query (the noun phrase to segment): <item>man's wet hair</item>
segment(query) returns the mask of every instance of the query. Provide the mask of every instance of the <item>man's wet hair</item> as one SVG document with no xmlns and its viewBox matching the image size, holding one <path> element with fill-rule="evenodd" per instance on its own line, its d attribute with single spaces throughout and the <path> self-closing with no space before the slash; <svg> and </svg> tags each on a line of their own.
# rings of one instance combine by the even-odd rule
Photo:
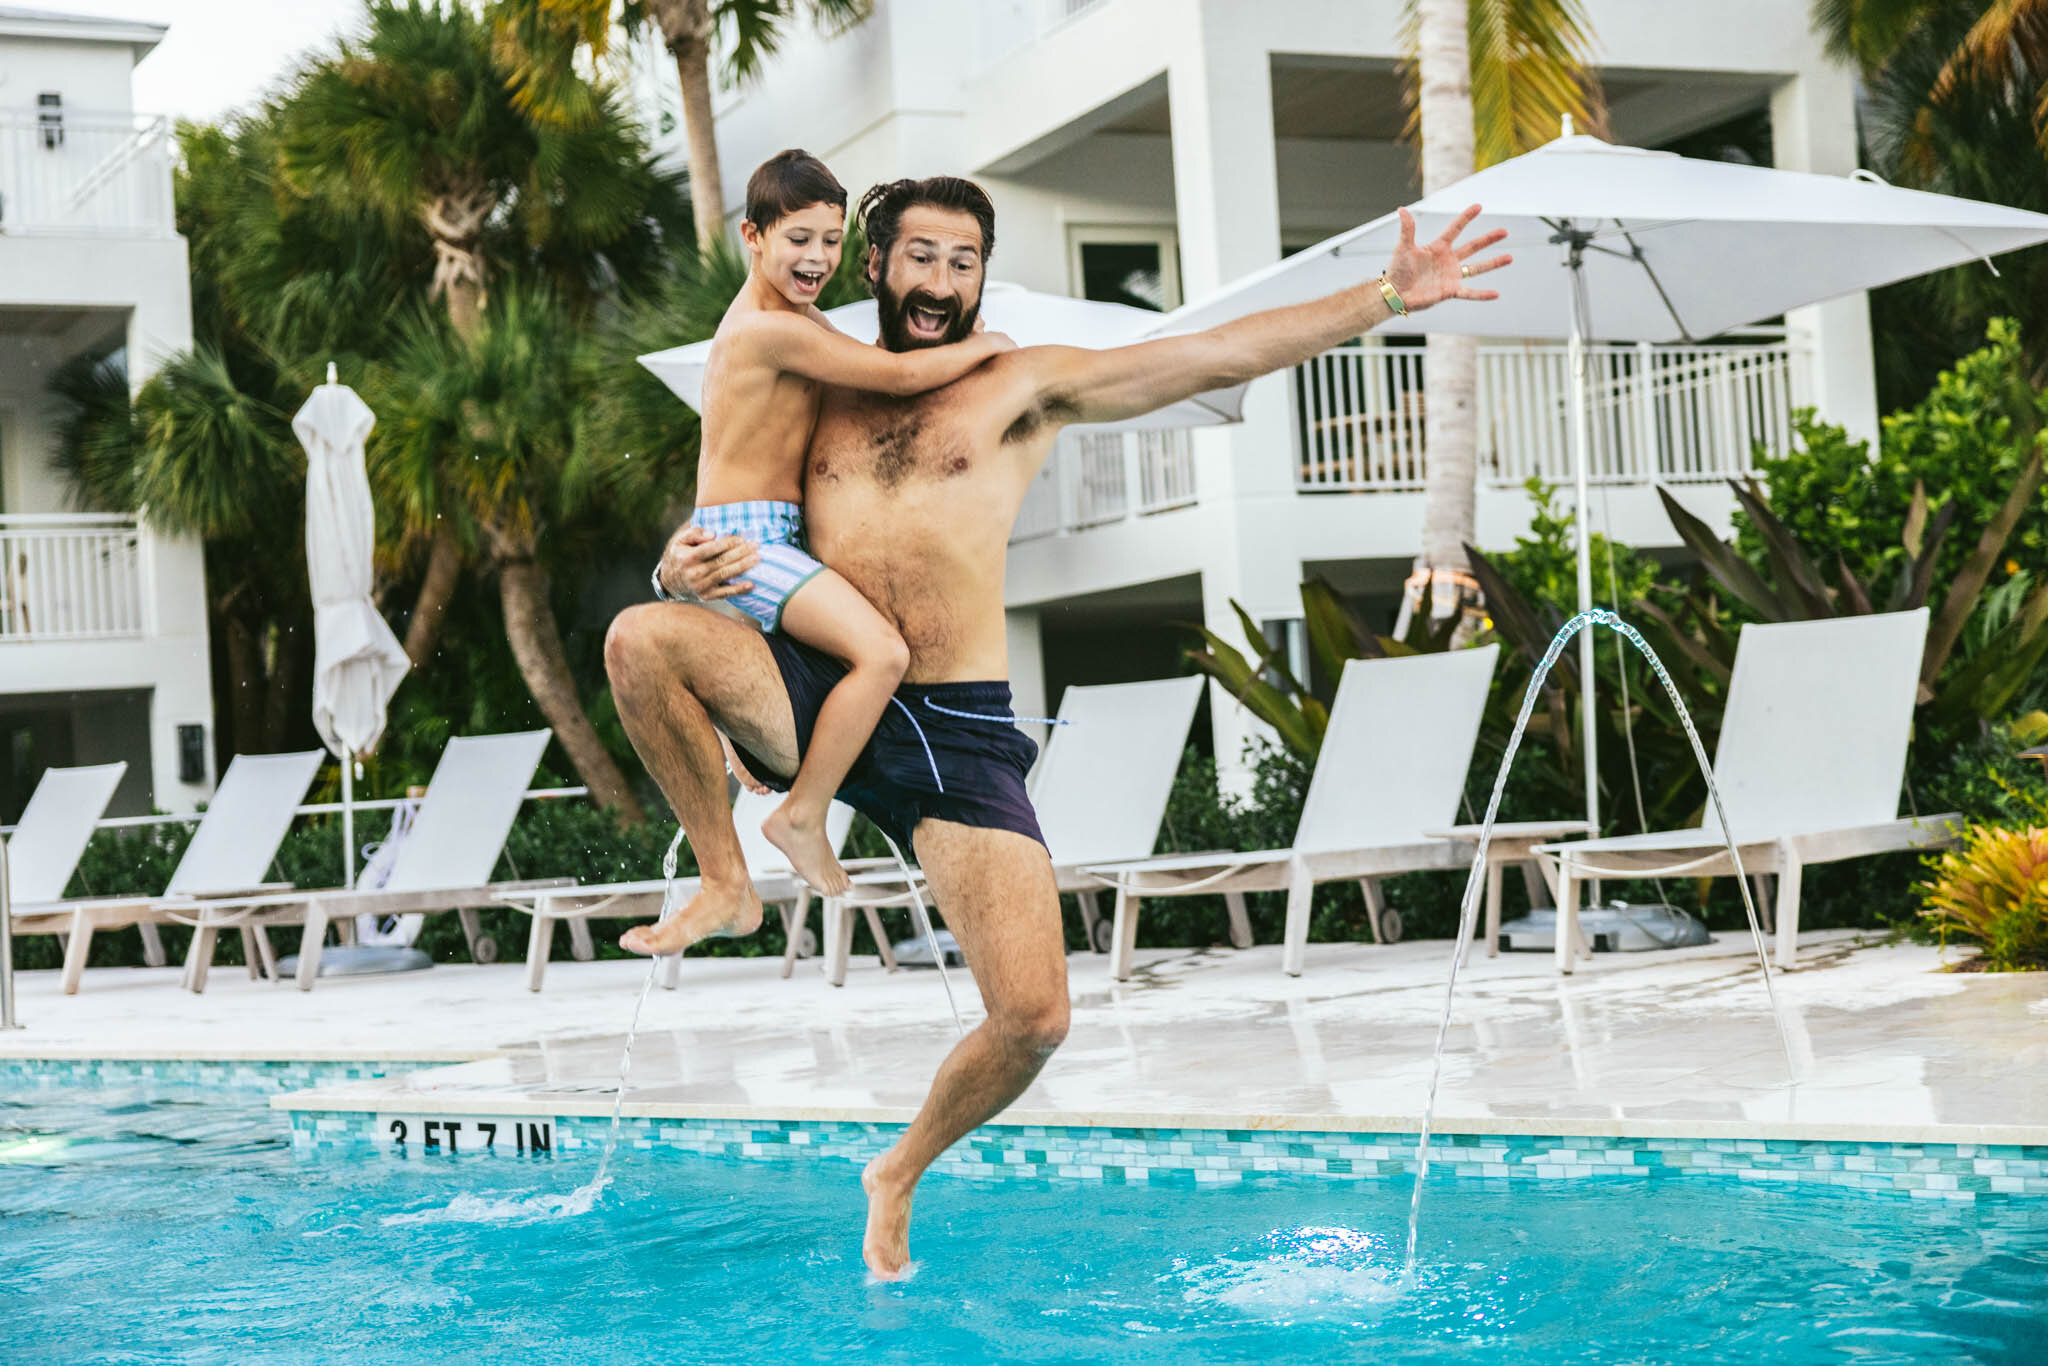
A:
<svg viewBox="0 0 2048 1366">
<path fill-rule="evenodd" d="M 787 149 L 764 161 L 750 176 L 746 192 L 746 220 L 764 233 L 782 218 L 816 204 L 830 204 L 845 212 L 849 195 L 821 160 L 800 149 Z"/>
<path fill-rule="evenodd" d="M 981 234 L 981 257 L 985 266 L 995 246 L 995 209 L 988 195 L 979 185 L 963 178 L 942 175 L 919 180 L 902 179 L 873 186 L 863 196 L 855 213 L 868 244 L 879 252 L 881 261 L 887 261 L 897 235 L 902 214 L 912 207 L 928 207 L 967 213 L 976 218 Z"/>
</svg>

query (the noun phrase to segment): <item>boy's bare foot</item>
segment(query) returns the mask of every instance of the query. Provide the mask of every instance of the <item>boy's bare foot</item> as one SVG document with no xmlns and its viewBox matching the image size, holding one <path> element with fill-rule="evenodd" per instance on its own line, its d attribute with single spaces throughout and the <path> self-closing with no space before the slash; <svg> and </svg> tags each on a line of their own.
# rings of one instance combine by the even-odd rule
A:
<svg viewBox="0 0 2048 1366">
<path fill-rule="evenodd" d="M 763 917 L 762 905 L 750 881 L 733 888 L 703 886 L 696 897 L 673 914 L 655 924 L 634 927 L 618 940 L 622 948 L 641 955 L 665 955 L 679 953 L 696 942 L 713 937 L 742 937 L 758 929 Z"/>
<path fill-rule="evenodd" d="M 870 1202 L 863 1244 L 863 1258 L 868 1268 L 879 1280 L 897 1280 L 909 1273 L 910 1261 L 907 1239 L 913 1189 L 886 1180 L 880 1173 L 883 1158 L 876 1158 L 863 1170 L 861 1181 Z"/>
<path fill-rule="evenodd" d="M 792 815 L 790 802 L 785 801 L 763 821 L 761 828 L 765 837 L 790 860 L 791 867 L 810 886 L 826 896 L 841 896 L 850 889 L 851 883 L 832 850 L 822 817 L 814 823 L 803 821 Z"/>
</svg>

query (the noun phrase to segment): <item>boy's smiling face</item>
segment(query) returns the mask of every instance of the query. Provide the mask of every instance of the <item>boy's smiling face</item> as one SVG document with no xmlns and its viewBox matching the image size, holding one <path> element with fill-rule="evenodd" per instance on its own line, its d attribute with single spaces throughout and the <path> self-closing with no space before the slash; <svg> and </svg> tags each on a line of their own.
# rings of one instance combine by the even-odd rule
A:
<svg viewBox="0 0 2048 1366">
<path fill-rule="evenodd" d="M 812 305 L 840 264 L 844 228 L 844 210 L 831 203 L 816 203 L 780 217 L 764 231 L 751 222 L 742 222 L 742 237 L 753 256 L 753 270 L 799 308 Z"/>
</svg>

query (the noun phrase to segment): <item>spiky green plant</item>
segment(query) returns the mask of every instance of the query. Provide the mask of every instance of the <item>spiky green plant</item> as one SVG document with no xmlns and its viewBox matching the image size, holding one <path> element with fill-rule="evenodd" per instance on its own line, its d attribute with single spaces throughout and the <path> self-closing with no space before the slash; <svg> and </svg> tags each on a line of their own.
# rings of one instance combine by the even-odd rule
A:
<svg viewBox="0 0 2048 1366">
<path fill-rule="evenodd" d="M 1932 877 L 1921 886 L 1922 916 L 1938 931 L 1945 945 L 1951 935 L 1973 942 L 1980 948 L 1984 966 L 1993 972 L 2048 968 L 2048 829 L 1978 825 L 1966 832 L 1961 847 L 1932 860 Z"/>
</svg>

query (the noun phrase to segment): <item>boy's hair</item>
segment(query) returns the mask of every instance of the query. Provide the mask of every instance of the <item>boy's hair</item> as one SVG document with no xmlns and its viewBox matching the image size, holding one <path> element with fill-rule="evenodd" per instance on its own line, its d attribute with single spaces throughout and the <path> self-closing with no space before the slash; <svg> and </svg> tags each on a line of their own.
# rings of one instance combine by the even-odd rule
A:
<svg viewBox="0 0 2048 1366">
<path fill-rule="evenodd" d="M 904 211 L 912 207 L 923 206 L 970 213 L 978 222 L 982 238 L 981 255 L 984 264 L 991 258 L 995 242 L 995 209 L 987 193 L 973 181 L 944 175 L 919 180 L 905 179 L 875 185 L 864 194 L 855 213 L 870 247 L 876 249 L 886 264 Z"/>
<path fill-rule="evenodd" d="M 844 212 L 848 203 L 848 193 L 821 161 L 802 149 L 786 149 L 763 162 L 751 175 L 747 184 L 745 219 L 764 233 L 783 217 L 815 204 L 832 204 Z"/>
</svg>

